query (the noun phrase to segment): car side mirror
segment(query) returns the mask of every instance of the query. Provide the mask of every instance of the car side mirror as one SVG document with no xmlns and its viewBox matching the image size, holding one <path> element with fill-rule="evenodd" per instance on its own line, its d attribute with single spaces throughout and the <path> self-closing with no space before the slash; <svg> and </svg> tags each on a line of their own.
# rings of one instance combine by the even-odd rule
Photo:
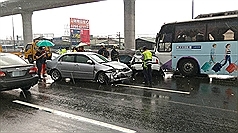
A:
<svg viewBox="0 0 238 133">
<path fill-rule="evenodd" d="M 88 64 L 93 64 L 92 60 L 88 60 L 87 63 Z"/>
</svg>

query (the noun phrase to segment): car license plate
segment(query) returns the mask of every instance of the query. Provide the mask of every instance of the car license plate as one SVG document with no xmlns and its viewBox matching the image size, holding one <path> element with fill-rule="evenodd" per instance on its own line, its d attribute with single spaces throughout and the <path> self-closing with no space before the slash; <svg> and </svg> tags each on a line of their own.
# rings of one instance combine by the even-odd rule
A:
<svg viewBox="0 0 238 133">
<path fill-rule="evenodd" d="M 24 72 L 22 71 L 16 71 L 12 72 L 12 77 L 14 77 L 23 76 L 24 74 Z"/>
</svg>

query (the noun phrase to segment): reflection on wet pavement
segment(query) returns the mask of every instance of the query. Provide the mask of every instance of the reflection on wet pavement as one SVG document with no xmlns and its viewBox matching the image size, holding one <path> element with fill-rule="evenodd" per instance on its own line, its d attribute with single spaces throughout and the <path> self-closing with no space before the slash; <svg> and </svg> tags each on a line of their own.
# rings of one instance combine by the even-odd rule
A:
<svg viewBox="0 0 238 133">
<path fill-rule="evenodd" d="M 20 94 L 21 100 L 43 106 L 48 107 L 78 115 L 120 125 L 124 125 L 126 127 L 134 128 L 141 132 L 193 132 L 198 131 L 205 132 L 209 132 L 211 129 L 216 132 L 232 132 L 237 131 L 237 121 L 235 115 L 237 115 L 237 86 L 231 85 L 211 84 L 208 79 L 190 78 L 173 78 L 153 77 L 153 87 L 176 91 L 189 92 L 191 94 L 183 94 L 160 91 L 141 88 L 125 87 L 118 85 L 123 83 L 117 83 L 110 85 L 102 85 L 95 82 L 82 80 L 75 80 L 75 83 L 62 81 L 50 83 L 46 81 L 40 82 L 35 87 L 30 90 L 30 95 Z M 124 83 L 125 84 L 133 86 L 143 86 L 143 77 L 139 75 L 136 79 Z M 4 96 L 8 94 L 4 92 Z"/>
<path fill-rule="evenodd" d="M 120 86 L 116 84 L 106 85 L 102 85 L 95 82 L 89 81 L 79 80 L 75 80 L 75 83 L 71 82 L 66 82 L 62 81 L 53 83 L 49 86 L 50 90 L 54 90 L 54 94 L 59 89 L 58 91 L 67 91 L 68 93 L 72 92 L 75 93 L 79 93 L 86 90 L 88 94 L 105 96 L 112 95 L 119 95 L 124 96 L 145 98 L 156 99 L 169 99 L 173 101 L 181 102 L 185 102 L 189 104 L 194 104 L 204 106 L 211 106 L 217 108 L 224 108 L 238 111 L 237 110 L 236 99 L 237 90 L 235 86 L 225 86 L 214 84 L 209 83 L 209 79 L 205 78 L 183 78 L 167 79 L 163 77 L 153 77 L 153 88 L 160 88 L 164 89 L 171 90 L 186 92 L 190 92 L 190 95 L 185 95 L 169 93 L 153 90 L 145 90 L 149 93 L 154 96 L 147 97 L 144 93 L 145 89 L 141 88 L 125 87 Z M 143 78 L 142 76 L 137 76 L 135 80 L 132 80 L 126 83 L 127 84 L 142 86 Z M 40 87 L 45 86 L 42 82 L 43 85 L 38 84 L 39 88 L 39 92 L 43 93 L 48 89 L 43 89 Z M 231 96 L 227 97 L 227 89 L 232 92 Z M 186 100 L 180 98 L 182 97 L 187 98 Z"/>
</svg>

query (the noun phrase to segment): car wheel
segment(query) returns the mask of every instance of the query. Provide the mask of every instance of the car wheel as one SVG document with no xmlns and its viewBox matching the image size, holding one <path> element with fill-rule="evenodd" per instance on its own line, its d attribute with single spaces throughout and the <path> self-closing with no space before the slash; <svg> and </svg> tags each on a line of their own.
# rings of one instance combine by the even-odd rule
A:
<svg viewBox="0 0 238 133">
<path fill-rule="evenodd" d="M 62 78 L 60 72 L 58 70 L 54 69 L 53 71 L 52 69 L 50 76 L 51 74 L 51 78 L 55 81 L 57 81 L 61 79 Z"/>
<path fill-rule="evenodd" d="M 196 62 L 194 60 L 190 59 L 184 59 L 179 63 L 179 67 L 178 67 L 181 74 L 185 76 L 194 76 L 198 74 L 198 66 Z"/>
<path fill-rule="evenodd" d="M 101 84 L 107 84 L 108 82 L 108 78 L 104 72 L 100 72 L 97 77 L 97 82 Z"/>
<path fill-rule="evenodd" d="M 32 64 L 34 62 L 33 57 L 34 56 L 30 55 L 28 57 L 28 62 Z"/>
</svg>

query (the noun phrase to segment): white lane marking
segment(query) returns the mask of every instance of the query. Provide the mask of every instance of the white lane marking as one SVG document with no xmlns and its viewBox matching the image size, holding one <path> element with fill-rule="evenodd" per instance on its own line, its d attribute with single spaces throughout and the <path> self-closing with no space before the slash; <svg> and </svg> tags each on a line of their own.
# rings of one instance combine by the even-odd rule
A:
<svg viewBox="0 0 238 133">
<path fill-rule="evenodd" d="M 188 94 L 189 96 L 190 92 L 179 91 L 173 90 L 164 89 L 156 88 L 149 87 L 137 86 L 133 85 L 119 84 L 115 84 L 117 85 L 127 87 L 138 88 L 152 90 L 160 91 L 169 92 L 175 93 Z"/>
<path fill-rule="evenodd" d="M 217 110 L 231 112 L 238 113 L 236 110 L 232 110 L 226 109 L 215 107 L 210 106 L 206 106 L 195 104 L 189 103 L 185 103 L 173 101 L 167 101 L 175 104 L 179 104 L 188 106 L 199 107 L 204 108 Z"/>
<path fill-rule="evenodd" d="M 80 116 L 75 115 L 68 113 L 52 109 L 29 103 L 17 100 L 15 100 L 12 102 L 27 106 L 41 110 L 52 113 L 53 114 L 58 115 L 60 116 L 69 118 L 79 120 L 77 121 L 81 121 L 89 123 L 100 126 L 108 128 L 119 131 L 127 133 L 136 133 L 136 131 L 134 130 L 129 129 L 125 128 L 110 124 L 95 120 L 87 118 Z"/>
</svg>

